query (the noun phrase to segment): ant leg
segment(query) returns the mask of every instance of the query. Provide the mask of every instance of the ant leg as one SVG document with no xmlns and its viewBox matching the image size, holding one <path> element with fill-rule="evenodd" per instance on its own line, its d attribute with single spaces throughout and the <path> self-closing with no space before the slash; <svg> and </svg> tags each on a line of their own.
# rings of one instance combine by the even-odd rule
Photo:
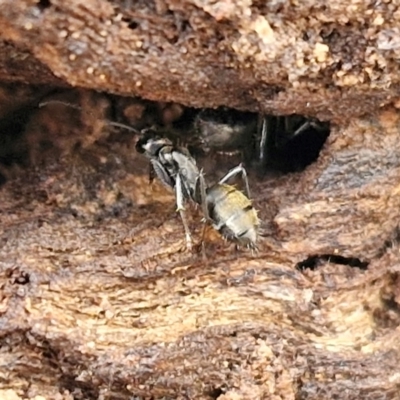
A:
<svg viewBox="0 0 400 400">
<path fill-rule="evenodd" d="M 268 147 L 271 141 L 271 134 L 273 131 L 273 125 L 276 124 L 276 121 L 273 121 L 272 118 L 268 118 L 264 115 L 260 124 L 261 136 L 258 146 L 259 158 L 258 160 L 259 164 L 262 168 L 266 166 L 269 158 Z"/>
<path fill-rule="evenodd" d="M 245 169 L 242 164 L 239 164 L 239 165 L 228 172 L 219 182 L 219 184 L 222 184 L 234 176 L 238 174 L 241 174 L 245 187 L 246 195 L 249 199 L 250 197 L 250 192 L 247 174 Z"/>
<path fill-rule="evenodd" d="M 173 188 L 174 187 L 174 183 L 171 178 L 170 175 L 162 163 L 158 160 L 154 158 L 150 158 L 151 167 L 153 170 L 152 174 L 155 174 L 161 182 L 165 185 Z"/>
<path fill-rule="evenodd" d="M 156 175 L 153 165 L 150 162 L 148 166 L 148 171 L 149 183 L 152 184 L 154 180 Z"/>
<path fill-rule="evenodd" d="M 311 126 L 313 126 L 308 119 L 307 121 L 300 126 L 292 135 L 291 139 L 297 135 L 301 133 L 305 130 L 307 129 Z"/>
<path fill-rule="evenodd" d="M 259 168 L 260 166 L 262 170 L 266 168 L 271 161 L 271 149 L 276 148 L 278 139 L 276 132 L 282 129 L 281 125 L 282 125 L 281 117 L 268 117 L 264 115 L 261 115 L 258 126 L 257 130 L 258 130 L 257 134 L 258 142 L 257 146 L 258 158 L 257 162 Z"/>
<path fill-rule="evenodd" d="M 201 170 L 198 175 L 195 182 L 195 192 L 196 202 L 201 205 L 203 214 L 206 221 L 210 221 L 210 218 L 208 210 L 206 194 L 206 188 L 207 188 L 204 177 L 203 170 Z"/>
<path fill-rule="evenodd" d="M 207 223 L 212 221 L 211 220 L 208 210 L 206 188 L 207 188 L 206 183 L 204 177 L 203 171 L 202 169 L 196 179 L 195 186 L 195 195 L 197 203 L 201 204 L 202 209 L 204 217 L 203 224 L 201 239 L 201 244 L 203 261 L 207 263 L 207 259 L 205 245 L 205 238 L 207 227 Z"/>
<path fill-rule="evenodd" d="M 192 250 L 192 240 L 189 228 L 187 222 L 185 214 L 185 210 L 184 205 L 183 206 L 184 200 L 183 191 L 181 178 L 179 174 L 177 174 L 176 179 L 176 193 L 177 211 L 179 212 L 183 225 L 185 233 L 186 242 L 186 246 L 188 250 Z"/>
<path fill-rule="evenodd" d="M 192 240 L 186 219 L 185 215 L 184 210 L 178 210 L 180 214 L 181 219 L 184 227 L 185 232 L 186 246 L 188 250 L 191 250 L 192 248 Z"/>
<path fill-rule="evenodd" d="M 315 119 L 310 119 L 309 122 L 311 127 L 320 132 L 323 132 L 327 129 L 326 124 L 322 123 Z"/>
<path fill-rule="evenodd" d="M 65 102 L 61 100 L 50 100 L 46 101 L 46 100 L 44 101 L 39 103 L 38 107 L 40 108 L 44 107 L 48 105 L 55 104 L 59 104 L 82 111 L 82 107 L 76 104 L 68 103 L 70 102 Z"/>
</svg>

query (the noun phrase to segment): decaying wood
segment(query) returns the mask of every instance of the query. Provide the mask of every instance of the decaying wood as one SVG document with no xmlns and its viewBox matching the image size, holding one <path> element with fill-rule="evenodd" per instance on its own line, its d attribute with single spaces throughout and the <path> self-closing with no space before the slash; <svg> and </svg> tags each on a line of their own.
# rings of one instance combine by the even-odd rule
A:
<svg viewBox="0 0 400 400">
<path fill-rule="evenodd" d="M 163 0 L 137 2 L 113 0 L 0 0 L 0 80 L 9 84 L 0 89 L 0 363 L 0 399 L 232 399 L 398 399 L 400 391 L 400 283 L 399 276 L 400 157 L 398 6 L 393 2 L 362 3 L 357 0 L 288 2 Z M 63 106 L 37 107 L 38 101 L 50 91 L 64 91 L 69 85 L 162 102 L 151 104 L 138 98 L 115 99 L 126 118 L 138 128 L 151 125 L 155 118 L 167 125 L 182 114 L 183 106 L 211 108 L 222 105 L 237 109 L 285 115 L 296 113 L 334 122 L 329 137 L 317 161 L 303 171 L 279 176 L 250 174 L 254 202 L 265 225 L 258 255 L 225 244 L 211 228 L 207 233 L 205 254 L 184 252 L 182 225 L 175 212 L 174 196 L 159 184 L 148 186 L 146 161 L 134 152 L 135 135 L 114 130 L 104 121 L 110 118 L 110 95 L 77 91 L 66 92 L 64 100 L 82 105 L 83 112 Z M 204 159 L 208 179 L 215 179 L 228 169 L 222 161 Z M 196 240 L 201 240 L 201 211 L 189 209 L 189 221 Z"/>
<path fill-rule="evenodd" d="M 55 84 L 63 80 L 72 85 L 160 101 L 174 101 L 188 106 L 205 107 L 227 106 L 233 108 L 279 114 L 297 113 L 337 121 L 375 111 L 380 105 L 398 104 L 399 13 L 395 2 L 361 2 L 357 0 L 340 0 L 327 4 L 325 0 L 312 0 L 297 2 L 285 0 L 269 2 L 241 0 L 218 1 L 202 0 L 159 0 L 155 1 L 97 0 L 0 0 L 0 37 L 5 43 L 0 49 L 0 78 L 7 81 L 20 79 L 26 82 Z"/>
<path fill-rule="evenodd" d="M 257 208 L 266 224 L 266 237 L 262 239 L 258 255 L 226 245 L 212 230 L 208 231 L 205 262 L 200 254 L 182 252 L 183 230 L 175 211 L 174 196 L 160 185 L 147 185 L 147 162 L 134 152 L 134 135 L 118 141 L 101 119 L 105 115 L 102 96 L 83 113 L 55 106 L 39 110 L 27 126 L 26 141 L 31 145 L 35 167 L 14 174 L 0 189 L 0 265 L 0 394 L 3 398 L 92 399 L 150 398 L 159 399 L 397 399 L 400 391 L 399 271 L 400 259 L 398 238 L 400 163 L 399 117 L 395 109 L 386 109 L 376 117 L 355 120 L 349 126 L 334 129 L 318 160 L 301 173 L 259 179 L 252 173 L 251 184 Z M 201 235 L 200 211 L 192 209 L 189 220 L 197 241 Z M 33 148 L 43 137 L 54 138 L 52 149 Z"/>
</svg>

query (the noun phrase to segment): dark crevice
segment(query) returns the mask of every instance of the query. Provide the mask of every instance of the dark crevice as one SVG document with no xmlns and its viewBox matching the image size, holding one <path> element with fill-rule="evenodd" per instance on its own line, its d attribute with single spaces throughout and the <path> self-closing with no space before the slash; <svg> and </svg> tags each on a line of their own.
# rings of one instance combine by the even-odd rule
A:
<svg viewBox="0 0 400 400">
<path fill-rule="evenodd" d="M 395 296 L 396 295 L 393 295 L 386 299 L 382 299 L 385 308 L 387 308 L 388 310 L 392 310 L 399 314 L 400 314 L 400 308 Z"/>
<path fill-rule="evenodd" d="M 377 255 L 378 257 L 382 257 L 387 251 L 387 250 L 392 248 L 396 245 L 400 243 L 400 228 L 398 225 L 392 232 L 388 238 L 384 241 L 383 245 L 379 250 Z"/>
<path fill-rule="evenodd" d="M 20 108 L 9 113 L 0 120 L 0 164 L 6 167 L 9 167 L 16 164 L 27 166 L 26 161 L 28 157 L 27 148 L 23 141 L 23 135 L 25 127 L 31 116 L 37 107 L 36 104 L 29 104 L 25 105 Z"/>
<path fill-rule="evenodd" d="M 374 319 L 377 325 L 383 328 L 388 329 L 393 329 L 397 328 L 400 324 L 400 307 L 398 299 L 397 290 L 399 286 L 399 274 L 395 273 L 391 277 L 390 283 L 388 285 L 381 289 L 381 300 L 382 302 L 381 307 L 378 307 L 372 310 Z"/>
<path fill-rule="evenodd" d="M 132 30 L 134 30 L 138 28 L 139 27 L 139 23 L 129 18 L 125 17 L 121 19 L 128 24 L 128 28 Z"/>
<path fill-rule="evenodd" d="M 284 173 L 297 172 L 304 170 L 307 166 L 316 161 L 323 146 L 330 132 L 330 123 L 299 115 L 275 116 L 268 115 L 262 116 L 251 113 L 247 113 L 221 107 L 215 110 L 205 109 L 199 111 L 195 119 L 193 140 L 198 139 L 202 151 L 208 153 L 212 152 L 229 154 L 240 153 L 246 165 L 257 168 L 261 174 L 272 171 Z"/>
<path fill-rule="evenodd" d="M 26 100 L 22 102 L 17 99 L 13 102 L 10 102 L 12 106 L 9 111 L 1 115 L 0 120 L 0 186 L 4 184 L 9 178 L 7 170 L 16 166 L 26 168 L 29 166 L 30 152 L 29 144 L 25 136 L 26 132 L 26 128 L 30 121 L 32 116 L 38 111 L 40 101 L 45 97 L 53 93 L 57 93 L 57 89 L 48 89 L 38 88 L 39 95 L 30 100 Z"/>
<path fill-rule="evenodd" d="M 365 270 L 367 269 L 369 263 L 365 261 L 361 261 L 359 258 L 349 257 L 345 257 L 338 255 L 333 255 L 327 254 L 325 255 L 317 255 L 311 256 L 296 265 L 296 269 L 302 270 L 309 269 L 314 270 L 323 264 L 327 262 L 335 264 L 346 265 L 348 266 Z"/>
<path fill-rule="evenodd" d="M 307 166 L 316 161 L 323 146 L 330 132 L 330 124 L 326 122 L 322 122 L 315 119 L 311 119 L 300 115 L 291 115 L 280 117 L 268 117 L 268 123 L 272 133 L 267 139 L 266 152 L 265 156 L 266 167 L 276 171 L 286 173 L 303 171 Z"/>
<path fill-rule="evenodd" d="M 41 12 L 42 10 L 42 12 L 50 7 L 51 7 L 52 4 L 51 4 L 50 0 L 40 0 L 37 5 L 37 7 L 38 7 Z"/>
<path fill-rule="evenodd" d="M 3 175 L 0 171 L 0 189 L 7 181 L 7 179 L 5 175 Z"/>
<path fill-rule="evenodd" d="M 30 283 L 30 277 L 29 273 L 26 272 L 16 267 L 17 268 L 12 268 L 6 271 L 6 275 L 9 280 L 13 285 L 16 284 L 24 285 Z"/>
<path fill-rule="evenodd" d="M 220 388 L 215 388 L 213 389 L 206 394 L 212 399 L 215 400 L 219 398 L 220 396 L 224 394 L 224 391 Z"/>
<path fill-rule="evenodd" d="M 316 160 L 330 132 L 330 123 L 296 114 L 283 116 L 261 115 L 222 107 L 215 109 L 197 109 L 185 107 L 174 103 L 163 105 L 161 109 L 159 103 L 133 99 L 121 101 L 119 98 L 109 97 L 113 119 L 107 122 L 115 124 L 126 124 L 128 130 L 132 126 L 137 132 L 152 125 L 159 135 L 166 137 L 173 142 L 187 147 L 190 153 L 202 163 L 207 164 L 208 160 L 215 156 L 243 162 L 247 168 L 255 170 L 259 178 L 274 172 L 282 174 L 301 171 Z M 27 167 L 31 150 L 24 136 L 26 125 L 38 107 L 38 102 L 34 101 L 7 115 L 0 120 L 0 166 L 10 167 L 15 164 Z M 40 137 L 36 140 L 37 148 L 41 155 L 46 154 L 52 149 L 54 137 Z M 131 121 L 124 115 L 124 111 L 130 108 L 134 112 L 142 106 L 141 116 Z M 118 140 L 119 136 L 110 132 L 109 140 Z M 77 151 L 80 144 L 79 139 L 71 149 Z M 0 175 L 0 185 L 6 181 L 7 176 Z M 122 111 L 116 112 L 117 107 L 122 106 Z M 127 139 L 132 138 L 131 128 Z M 66 101 L 65 106 L 70 104 Z"/>
</svg>

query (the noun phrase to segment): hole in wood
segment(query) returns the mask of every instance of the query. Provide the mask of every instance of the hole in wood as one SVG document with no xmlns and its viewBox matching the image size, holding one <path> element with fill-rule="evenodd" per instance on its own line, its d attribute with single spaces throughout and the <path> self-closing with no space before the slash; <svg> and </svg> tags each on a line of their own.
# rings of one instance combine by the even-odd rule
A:
<svg viewBox="0 0 400 400">
<path fill-rule="evenodd" d="M 368 266 L 369 262 L 362 261 L 358 258 L 349 257 L 345 257 L 338 255 L 334 255 L 327 254 L 323 255 L 317 255 L 311 256 L 296 265 L 296 269 L 302 270 L 309 269 L 314 270 L 324 263 L 328 262 L 330 263 L 344 265 L 361 269 L 366 270 Z"/>
<path fill-rule="evenodd" d="M 48 0 L 40 0 L 38 3 L 37 8 L 38 6 L 39 10 L 43 12 L 46 9 L 52 6 L 51 2 Z"/>
</svg>

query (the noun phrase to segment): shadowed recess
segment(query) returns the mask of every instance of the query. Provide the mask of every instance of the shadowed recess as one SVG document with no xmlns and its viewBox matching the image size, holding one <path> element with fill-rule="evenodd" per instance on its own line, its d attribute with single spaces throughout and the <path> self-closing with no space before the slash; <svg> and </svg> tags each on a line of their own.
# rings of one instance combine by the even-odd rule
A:
<svg viewBox="0 0 400 400">
<path fill-rule="evenodd" d="M 302 270 L 309 269 L 314 270 L 320 266 L 327 262 L 335 264 L 346 265 L 352 267 L 358 268 L 365 271 L 368 267 L 369 262 L 362 261 L 358 258 L 349 257 L 345 257 L 337 255 L 331 255 L 327 254 L 325 255 L 319 255 L 311 256 L 296 265 L 296 269 Z"/>
</svg>

